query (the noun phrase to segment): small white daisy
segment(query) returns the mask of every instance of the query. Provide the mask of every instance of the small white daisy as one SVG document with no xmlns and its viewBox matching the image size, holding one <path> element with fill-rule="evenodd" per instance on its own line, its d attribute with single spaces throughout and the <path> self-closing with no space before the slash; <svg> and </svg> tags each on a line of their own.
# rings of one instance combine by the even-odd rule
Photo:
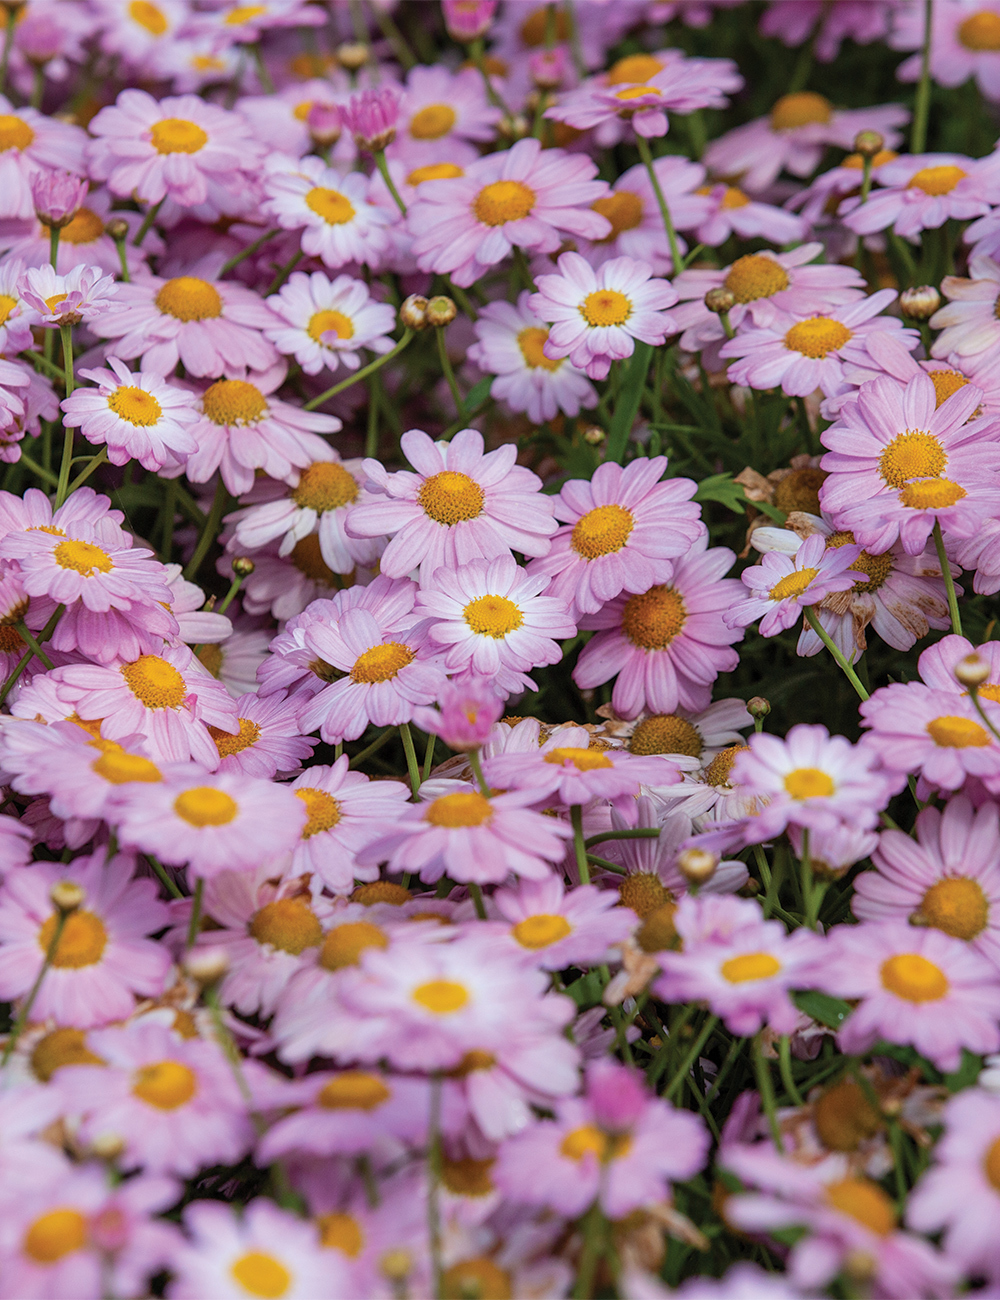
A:
<svg viewBox="0 0 1000 1300">
<path fill-rule="evenodd" d="M 389 336 L 395 325 L 395 311 L 389 304 L 374 302 L 364 281 L 343 274 L 332 281 L 321 271 L 311 274 L 295 273 L 279 292 L 268 299 L 268 304 L 284 323 L 264 332 L 282 354 L 292 354 L 307 374 L 315 375 L 325 368 L 333 373 L 341 364 L 351 370 L 357 370 L 361 363 L 360 348 L 381 354 L 391 351 L 394 342 Z"/>
<path fill-rule="evenodd" d="M 353 172 L 342 176 L 316 156 L 308 156 L 291 165 L 286 158 L 274 165 L 264 180 L 265 200 L 261 209 L 284 229 L 302 230 L 301 243 L 304 254 L 321 258 L 325 265 L 334 269 L 352 261 L 375 266 L 390 242 L 385 227 L 392 223 L 392 214 L 368 201 L 369 180 L 361 173 Z"/>
</svg>

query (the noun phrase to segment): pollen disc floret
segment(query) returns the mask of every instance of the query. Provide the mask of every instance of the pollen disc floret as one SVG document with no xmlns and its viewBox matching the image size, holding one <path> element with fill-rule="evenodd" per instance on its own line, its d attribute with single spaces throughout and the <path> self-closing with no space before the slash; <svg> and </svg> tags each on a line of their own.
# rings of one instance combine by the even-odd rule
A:
<svg viewBox="0 0 1000 1300">
<path fill-rule="evenodd" d="M 738 303 L 744 304 L 771 296 L 790 287 L 790 279 L 784 268 L 775 259 L 759 254 L 750 254 L 739 258 L 732 265 L 723 283 L 734 295 Z"/>
<path fill-rule="evenodd" d="M 160 312 L 185 322 L 218 318 L 223 313 L 223 301 L 217 289 L 211 283 L 196 277 L 182 276 L 167 281 L 156 294 L 155 303 Z"/>
<path fill-rule="evenodd" d="M 214 423 L 221 426 L 240 425 L 256 423 L 267 414 L 268 406 L 266 397 L 256 386 L 245 381 L 222 379 L 212 384 L 202 396 L 202 405 L 206 416 Z"/>
<path fill-rule="evenodd" d="M 665 650 L 683 630 L 687 617 L 684 601 L 680 593 L 668 585 L 660 584 L 645 592 L 629 597 L 625 604 L 622 619 L 622 629 L 624 634 L 633 645 L 648 651 Z"/>
<path fill-rule="evenodd" d="M 784 336 L 785 347 L 790 350 L 799 352 L 808 357 L 815 359 L 822 359 L 830 352 L 840 348 L 852 338 L 852 331 L 839 321 L 824 316 L 816 316 L 800 322 L 790 328 Z"/>
<path fill-rule="evenodd" d="M 343 465 L 335 461 L 319 461 L 305 468 L 301 473 L 298 485 L 291 492 L 291 497 L 300 507 L 321 513 L 351 504 L 358 498 L 359 490 L 356 480 Z"/>
<path fill-rule="evenodd" d="M 418 500 L 426 514 L 438 523 L 449 526 L 478 517 L 483 511 L 485 494 L 481 486 L 464 473 L 446 470 L 427 478 L 419 489 Z"/>
</svg>

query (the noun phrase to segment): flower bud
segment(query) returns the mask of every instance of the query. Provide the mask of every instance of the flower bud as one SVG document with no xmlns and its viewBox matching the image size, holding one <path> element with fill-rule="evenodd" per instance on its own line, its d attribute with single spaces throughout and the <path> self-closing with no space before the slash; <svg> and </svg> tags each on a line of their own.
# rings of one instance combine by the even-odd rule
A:
<svg viewBox="0 0 1000 1300">
<path fill-rule="evenodd" d="M 682 852 L 677 859 L 677 866 L 681 873 L 692 886 L 699 886 L 711 879 L 717 869 L 719 861 L 719 856 L 702 849 L 691 848 Z"/>
<path fill-rule="evenodd" d="M 884 147 L 884 138 L 878 131 L 867 129 L 858 133 L 854 142 L 854 151 L 864 159 L 872 160 Z"/>
<path fill-rule="evenodd" d="M 129 226 L 127 221 L 121 217 L 113 217 L 105 224 L 105 233 L 110 237 L 117 242 L 123 241 L 128 237 L 129 231 Z"/>
<path fill-rule="evenodd" d="M 721 315 L 731 310 L 736 304 L 735 294 L 729 289 L 721 285 L 708 291 L 705 295 L 704 302 L 707 309 L 716 314 Z"/>
<path fill-rule="evenodd" d="M 529 56 L 529 69 L 534 86 L 539 90 L 557 90 L 568 80 L 571 71 L 566 46 L 557 46 L 553 49 L 537 51 Z"/>
<path fill-rule="evenodd" d="M 125 1147 L 124 1139 L 120 1135 L 108 1132 L 99 1134 L 90 1142 L 89 1152 L 96 1158 L 110 1161 L 116 1159 L 123 1151 Z"/>
<path fill-rule="evenodd" d="M 339 138 L 342 132 L 342 126 L 340 112 L 336 105 L 317 102 L 311 106 L 307 115 L 306 122 L 312 141 L 319 147 L 324 148 L 334 144 Z"/>
<path fill-rule="evenodd" d="M 339 112 L 342 122 L 351 131 L 358 148 L 374 153 L 381 153 L 395 138 L 399 113 L 400 95 L 388 86 L 377 90 L 368 88 L 352 96 L 346 105 L 340 106 Z"/>
<path fill-rule="evenodd" d="M 954 675 L 958 682 L 968 689 L 977 688 L 987 681 L 990 675 L 990 665 L 976 653 L 971 653 L 959 661 L 954 670 Z"/>
<path fill-rule="evenodd" d="M 456 305 L 452 299 L 443 295 L 437 295 L 428 301 L 426 309 L 426 319 L 428 324 L 435 327 L 445 326 L 455 319 L 457 312 Z"/>
<path fill-rule="evenodd" d="M 232 569 L 235 576 L 244 579 L 252 575 L 255 570 L 255 564 L 253 560 L 246 556 L 236 556 L 232 562 Z"/>
<path fill-rule="evenodd" d="M 405 327 L 411 330 L 420 331 L 428 328 L 430 323 L 427 319 L 428 298 L 418 295 L 410 295 L 405 299 L 400 308 L 399 314 L 400 320 Z"/>
<path fill-rule="evenodd" d="M 497 125 L 497 133 L 503 140 L 516 141 L 527 136 L 530 128 L 527 118 L 521 113 L 503 117 Z"/>
<path fill-rule="evenodd" d="M 453 40 L 463 43 L 470 43 L 482 36 L 490 29 L 497 7 L 498 0 L 442 0 L 442 7 L 447 33 Z"/>
<path fill-rule="evenodd" d="M 365 44 L 360 42 L 344 42 L 336 49 L 336 59 L 343 68 L 351 73 L 359 70 L 368 62 L 370 55 L 369 47 Z"/>
<path fill-rule="evenodd" d="M 64 879 L 54 883 L 49 892 L 50 899 L 55 908 L 62 914 L 67 915 L 77 911 L 83 904 L 86 898 L 85 890 L 75 881 Z"/>
<path fill-rule="evenodd" d="M 229 965 L 229 959 L 226 950 L 220 946 L 197 948 L 188 952 L 183 963 L 184 972 L 198 984 L 205 986 L 215 983 L 225 975 Z"/>
<path fill-rule="evenodd" d="M 605 430 L 596 424 L 592 424 L 585 427 L 582 434 L 584 440 L 588 445 L 597 446 L 604 442 L 606 435 Z"/>
<path fill-rule="evenodd" d="M 904 289 L 900 295 L 899 302 L 901 312 L 908 320 L 926 321 L 937 311 L 941 304 L 941 296 L 934 286 L 924 285 Z"/>
<path fill-rule="evenodd" d="M 747 703 L 747 709 L 751 716 L 755 721 L 760 720 L 768 716 L 771 711 L 771 707 L 769 702 L 765 697 L 755 696 L 750 699 Z"/>
<path fill-rule="evenodd" d="M 88 193 L 89 186 L 87 180 L 66 171 L 42 171 L 32 179 L 31 188 L 36 214 L 41 222 L 50 228 L 63 228 L 71 222 L 80 209 Z"/>
</svg>

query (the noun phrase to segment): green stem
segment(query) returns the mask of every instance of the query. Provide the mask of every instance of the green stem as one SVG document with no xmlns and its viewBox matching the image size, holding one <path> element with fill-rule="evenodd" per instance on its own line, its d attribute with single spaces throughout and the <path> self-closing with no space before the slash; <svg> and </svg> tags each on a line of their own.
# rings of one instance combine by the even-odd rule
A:
<svg viewBox="0 0 1000 1300">
<path fill-rule="evenodd" d="M 273 228 L 268 230 L 247 246 L 224 263 L 219 272 L 220 277 L 225 276 L 245 259 L 251 256 L 272 238 L 280 233 L 280 228 Z"/>
<path fill-rule="evenodd" d="M 863 176 L 860 197 L 860 203 L 864 204 L 867 200 L 870 191 L 872 176 L 872 158 L 866 154 L 863 159 Z M 859 250 L 862 245 L 863 237 L 859 236 Z"/>
<path fill-rule="evenodd" d="M 468 751 L 468 759 L 474 774 L 481 793 L 487 798 L 491 798 L 491 790 L 484 776 L 481 765 L 478 748 Z"/>
<path fill-rule="evenodd" d="M 849 680 L 862 701 L 867 701 L 870 697 L 851 665 L 823 628 L 816 614 L 813 606 L 804 606 L 804 612 L 807 620 L 824 645 L 833 657 Z"/>
<path fill-rule="evenodd" d="M 768 1061 L 763 1056 L 759 1034 L 753 1041 L 753 1061 L 761 1102 L 767 1118 L 773 1141 L 779 1153 L 784 1154 L 784 1148 L 780 1128 L 777 1119 L 773 1082 Z"/>
<path fill-rule="evenodd" d="M 396 730 L 395 726 L 389 726 L 379 736 L 349 762 L 349 768 L 354 769 L 369 757 L 376 753 L 392 738 Z"/>
<path fill-rule="evenodd" d="M 413 797 L 417 796 L 421 783 L 421 775 L 416 756 L 414 744 L 409 724 L 404 722 L 399 725 L 399 730 L 406 758 Z"/>
<path fill-rule="evenodd" d="M 103 446 L 99 452 L 88 460 L 83 470 L 73 479 L 68 488 L 67 495 L 72 495 L 90 476 L 92 472 L 108 459 L 107 447 Z"/>
<path fill-rule="evenodd" d="M 190 581 L 195 579 L 213 541 L 218 533 L 228 496 L 224 483 L 220 476 L 215 493 L 212 506 L 201 533 L 194 553 L 184 571 L 184 577 Z"/>
<path fill-rule="evenodd" d="M 272 295 L 280 289 L 288 279 L 305 254 L 301 248 L 296 251 L 285 265 L 278 272 L 265 292 L 265 297 Z"/>
<path fill-rule="evenodd" d="M 727 1076 L 745 1040 L 741 1038 L 734 1038 L 731 1043 L 726 1056 L 705 1098 L 706 1105 L 710 1104 L 721 1089 L 722 1083 Z"/>
<path fill-rule="evenodd" d="M 680 1064 L 662 1096 L 669 1100 L 672 1096 L 682 1085 L 695 1062 L 698 1058 L 708 1039 L 718 1023 L 718 1017 L 714 1015 L 709 1015 L 704 1024 L 701 1031 Z"/>
<path fill-rule="evenodd" d="M 477 917 L 481 920 L 487 920 L 487 915 L 480 885 L 474 882 L 469 882 L 468 887 L 470 896 L 473 900 Z"/>
<path fill-rule="evenodd" d="M 436 736 L 432 734 L 428 734 L 422 771 L 422 781 L 426 781 L 430 776 L 434 761 L 436 742 Z"/>
<path fill-rule="evenodd" d="M 652 838 L 658 838 L 660 832 L 659 828 L 637 828 L 618 830 L 600 833 L 590 837 L 586 841 L 586 848 L 589 849 L 603 842 L 610 840 Z"/>
<path fill-rule="evenodd" d="M 59 908 L 53 934 L 47 947 L 42 965 L 12 1028 L 0 1060 L 0 1069 L 5 1067 L 28 1020 L 31 1010 L 39 992 L 44 978 L 50 967 L 57 951 L 61 936 L 70 913 Z"/>
<path fill-rule="evenodd" d="M 229 589 L 221 604 L 216 612 L 222 616 L 226 611 L 237 594 L 244 580 L 243 575 L 236 575 L 231 582 Z"/>
<path fill-rule="evenodd" d="M 389 12 L 383 9 L 382 5 L 378 3 L 371 3 L 370 7 L 376 22 L 392 49 L 395 57 L 405 70 L 409 71 L 416 65 L 418 61 L 409 47 L 402 33 Z"/>
<path fill-rule="evenodd" d="M 14 37 L 15 25 L 18 14 L 18 7 L 12 4 L 8 7 L 6 23 L 3 53 L 0 62 L 0 94 L 5 94 L 11 53 Z"/>
<path fill-rule="evenodd" d="M 533 293 L 537 290 L 526 256 L 522 248 L 516 245 L 512 249 L 514 263 L 525 288 Z"/>
<path fill-rule="evenodd" d="M 587 846 L 584 838 L 583 827 L 583 811 L 581 805 L 572 805 L 571 810 L 571 821 L 573 829 L 574 849 L 580 882 L 583 886 L 590 884 L 589 864 L 587 858 Z"/>
<path fill-rule="evenodd" d="M 162 205 L 165 200 L 162 199 L 148 210 L 138 231 L 133 241 L 133 247 L 140 247 L 145 237 L 155 220 Z"/>
<path fill-rule="evenodd" d="M 588 863 L 622 876 L 628 874 L 623 867 L 608 860 L 593 854 L 587 853 L 587 859 Z"/>
<path fill-rule="evenodd" d="M 199 877 L 196 883 L 193 898 L 192 907 L 187 934 L 186 946 L 190 948 L 194 944 L 200 929 L 204 888 L 204 877 Z"/>
<path fill-rule="evenodd" d="M 651 150 L 647 140 L 637 134 L 636 140 L 640 157 L 647 171 L 654 191 L 664 224 L 671 252 L 672 265 L 674 273 L 683 265 L 676 232 L 667 201 L 656 173 Z"/>
<path fill-rule="evenodd" d="M 157 876 L 173 898 L 180 899 L 185 896 L 176 883 L 163 866 L 157 859 L 148 853 L 144 855 Z"/>
<path fill-rule="evenodd" d="M 0 705 L 5 701 L 10 691 L 24 671 L 35 653 L 33 649 L 29 648 L 8 677 L 0 690 Z M 59 604 L 38 636 L 37 640 L 40 645 L 50 639 L 61 616 L 65 609 L 64 604 Z"/>
<path fill-rule="evenodd" d="M 407 217 L 407 208 L 394 183 L 389 170 L 385 156 L 384 150 L 377 150 L 373 155 L 376 166 L 392 198 L 403 217 Z"/>
<path fill-rule="evenodd" d="M 265 64 L 259 42 L 254 42 L 250 48 L 259 80 L 264 93 L 268 95 L 274 94 L 275 90 L 274 84 Z"/>
<path fill-rule="evenodd" d="M 50 242 L 50 264 L 55 271 L 57 264 L 57 258 L 61 232 L 61 227 L 54 224 L 49 228 Z"/>
<path fill-rule="evenodd" d="M 923 153 L 926 147 L 926 143 L 931 93 L 930 60 L 932 33 L 933 0 L 924 0 L 924 30 L 921 54 L 921 74 L 917 90 L 909 151 L 913 154 Z"/>
<path fill-rule="evenodd" d="M 58 485 L 58 477 L 48 469 L 38 464 L 22 452 L 20 460 L 30 471 L 54 488 Z"/>
<path fill-rule="evenodd" d="M 962 636 L 962 626 L 954 580 L 946 553 L 941 527 L 940 520 L 936 519 L 934 525 L 933 536 L 940 566 L 946 589 L 949 612 L 953 631 L 957 635 Z"/>
<path fill-rule="evenodd" d="M 801 1106 L 805 1103 L 795 1083 L 791 1066 L 790 1041 L 788 1035 L 781 1035 L 778 1045 L 779 1053 L 779 1068 L 785 1091 L 795 1106 Z"/>
<path fill-rule="evenodd" d="M 39 643 L 28 628 L 23 619 L 16 624 L 17 634 L 29 647 L 34 655 L 42 662 L 47 670 L 51 671 L 54 665 L 42 649 Z"/>
<path fill-rule="evenodd" d="M 442 369 L 455 403 L 457 412 L 460 417 L 464 419 L 464 399 L 459 388 L 447 351 L 444 328 L 439 327 L 435 329 L 438 354 Z"/>
<path fill-rule="evenodd" d="M 314 410 L 330 398 L 357 382 L 366 378 L 399 355 L 409 343 L 413 337 L 413 332 L 406 328 L 402 338 L 391 351 L 381 356 L 368 365 L 305 404 L 303 409 L 309 411 Z"/>
<path fill-rule="evenodd" d="M 979 690 L 978 686 L 970 686 L 968 694 L 972 700 L 973 704 L 984 724 L 996 739 L 1000 742 L 1000 734 L 985 712 L 979 698 Z"/>
<path fill-rule="evenodd" d="M 127 252 L 127 231 L 126 234 L 120 237 L 115 239 L 120 264 L 122 280 L 126 283 L 131 283 L 131 278 L 128 265 Z"/>
<path fill-rule="evenodd" d="M 372 376 L 369 385 L 369 402 L 365 446 L 365 457 L 370 458 L 377 458 L 379 447 L 379 394 L 377 388 L 377 381 L 378 375 Z"/>
<path fill-rule="evenodd" d="M 589 1300 L 593 1296 L 597 1267 L 603 1252 L 604 1235 L 603 1228 L 603 1217 L 599 1204 L 596 1200 L 580 1223 L 583 1243 L 573 1294 L 574 1300 Z"/>
</svg>

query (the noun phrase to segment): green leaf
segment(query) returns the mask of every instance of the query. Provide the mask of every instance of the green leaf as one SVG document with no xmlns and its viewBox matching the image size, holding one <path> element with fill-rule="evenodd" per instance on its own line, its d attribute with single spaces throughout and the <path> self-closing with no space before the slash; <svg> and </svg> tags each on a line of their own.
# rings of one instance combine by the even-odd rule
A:
<svg viewBox="0 0 1000 1300">
<path fill-rule="evenodd" d="M 737 514 L 743 514 L 747 502 L 741 485 L 735 482 L 730 474 L 725 472 L 708 477 L 701 481 L 693 499 L 697 502 L 714 501 L 719 502 Z"/>
<path fill-rule="evenodd" d="M 944 1080 L 945 1085 L 950 1093 L 955 1093 L 974 1084 L 977 1080 L 983 1064 L 982 1058 L 971 1053 L 967 1049 L 963 1049 L 961 1065 L 957 1071 L 945 1075 Z"/>
<path fill-rule="evenodd" d="M 566 987 L 565 991 L 577 1004 L 581 1010 L 586 1010 L 601 1003 L 604 986 L 599 971 L 593 970 L 581 977 Z"/>
<path fill-rule="evenodd" d="M 464 416 L 475 411 L 488 397 L 495 376 L 487 375 L 478 381 L 464 397 L 462 415 Z"/>
<path fill-rule="evenodd" d="M 637 340 L 632 358 L 622 380 L 618 399 L 609 428 L 605 456 L 606 461 L 623 462 L 625 451 L 635 418 L 639 410 L 646 380 L 653 354 L 653 346 Z"/>
<path fill-rule="evenodd" d="M 852 1009 L 847 1002 L 817 990 L 793 992 L 793 1000 L 800 1009 L 815 1020 L 831 1029 L 839 1029 Z"/>
</svg>

